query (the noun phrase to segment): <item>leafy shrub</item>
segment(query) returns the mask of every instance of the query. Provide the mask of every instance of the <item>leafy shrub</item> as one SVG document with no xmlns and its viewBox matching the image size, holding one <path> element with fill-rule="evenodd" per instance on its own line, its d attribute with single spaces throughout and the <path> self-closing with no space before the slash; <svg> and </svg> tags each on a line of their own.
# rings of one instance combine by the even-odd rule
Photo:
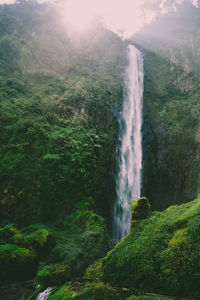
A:
<svg viewBox="0 0 200 300">
<path fill-rule="evenodd" d="M 68 265 L 61 264 L 58 264 L 54 265 L 48 265 L 46 266 L 41 270 L 37 273 L 37 278 L 38 282 L 47 287 L 47 286 L 51 286 L 60 285 L 70 280 L 71 273 L 70 268 Z"/>
</svg>

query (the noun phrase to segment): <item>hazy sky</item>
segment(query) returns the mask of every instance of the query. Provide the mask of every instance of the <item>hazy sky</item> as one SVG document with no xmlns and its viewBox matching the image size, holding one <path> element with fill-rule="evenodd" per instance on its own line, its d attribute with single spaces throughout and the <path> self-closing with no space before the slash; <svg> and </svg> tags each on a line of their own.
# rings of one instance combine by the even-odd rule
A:
<svg viewBox="0 0 200 300">
<path fill-rule="evenodd" d="M 105 24 L 108 28 L 117 33 L 121 33 L 124 37 L 128 37 L 132 35 L 141 27 L 145 24 L 151 23 L 156 17 L 160 13 L 166 13 L 170 10 L 176 10 L 177 7 L 183 3 L 191 3 L 195 6 L 199 5 L 198 4 L 198 0 L 66 0 L 66 4 L 67 3 L 65 17 L 69 25 L 79 30 L 83 30 L 88 27 L 94 18 L 98 15 L 103 15 Z M 7 3 L 12 3 L 16 0 L 0 0 L 0 4 Z M 53 1 L 55 0 L 48 0 Z"/>
<path fill-rule="evenodd" d="M 104 16 L 104 20 L 106 27 L 117 33 L 121 33 L 125 37 L 129 37 L 135 33 L 141 27 L 145 24 L 151 23 L 155 19 L 157 15 L 161 13 L 163 14 L 168 12 L 171 10 L 176 10 L 176 8 L 182 4 L 187 2 L 193 4 L 194 6 L 198 6 L 198 0 L 68 0 L 68 6 L 66 15 L 69 22 L 73 26 L 78 28 L 83 29 L 88 26 L 94 16 L 100 14 Z"/>
</svg>

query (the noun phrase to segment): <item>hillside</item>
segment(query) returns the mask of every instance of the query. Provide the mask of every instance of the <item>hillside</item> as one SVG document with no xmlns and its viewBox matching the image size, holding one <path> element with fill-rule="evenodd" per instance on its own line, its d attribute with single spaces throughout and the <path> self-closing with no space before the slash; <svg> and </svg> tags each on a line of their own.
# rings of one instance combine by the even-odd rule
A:
<svg viewBox="0 0 200 300">
<path fill-rule="evenodd" d="M 0 20 L 2 31 L 0 42 L 1 80 L 1 168 L 0 172 L 1 184 L 1 218 L 22 225 L 44 220 L 49 221 L 61 218 L 73 210 L 79 201 L 91 198 L 97 210 L 102 214 L 110 214 L 109 208 L 105 213 L 105 204 L 111 203 L 114 189 L 112 175 L 114 168 L 113 153 L 114 155 L 117 123 L 114 117 L 114 108 L 120 99 L 121 91 L 121 69 L 124 63 L 125 47 L 117 36 L 97 25 L 86 36 L 82 36 L 79 41 L 73 40 L 59 21 L 59 14 L 49 4 L 23 3 L 21 4 L 0 6 Z M 7 30 L 2 30 L 5 24 Z"/>
<path fill-rule="evenodd" d="M 143 291 L 167 295 L 174 297 L 187 297 L 197 299 L 199 298 L 199 239 L 199 216 L 200 200 L 199 198 L 191 202 L 178 206 L 172 206 L 162 212 L 155 212 L 149 215 L 144 216 L 138 210 L 139 205 L 145 210 L 145 205 L 140 199 L 132 211 L 132 226 L 130 234 L 125 237 L 115 248 L 108 253 L 103 262 L 102 272 L 104 281 L 108 282 L 114 286 L 126 287 L 134 290 L 140 293 Z"/>
<path fill-rule="evenodd" d="M 0 143 L 1 147 L 0 162 L 1 199 L 0 204 L 0 263 L 3 274 L 0 280 L 5 287 L 6 282 L 33 279 L 37 272 L 52 266 L 58 277 L 57 285 L 68 279 L 83 275 L 86 267 L 100 257 L 104 256 L 111 245 L 109 226 L 111 219 L 111 209 L 114 196 L 114 178 L 115 162 L 114 158 L 118 124 L 115 116 L 121 96 L 121 72 L 125 62 L 125 44 L 113 33 L 105 29 L 97 22 L 87 34 L 74 39 L 60 18 L 60 12 L 54 5 L 38 3 L 34 1 L 22 2 L 17 4 L 0 6 L 0 68 Z M 22 295 L 28 298 L 35 289 L 34 281 L 17 287 L 1 288 L 0 299 L 19 299 Z"/>
</svg>

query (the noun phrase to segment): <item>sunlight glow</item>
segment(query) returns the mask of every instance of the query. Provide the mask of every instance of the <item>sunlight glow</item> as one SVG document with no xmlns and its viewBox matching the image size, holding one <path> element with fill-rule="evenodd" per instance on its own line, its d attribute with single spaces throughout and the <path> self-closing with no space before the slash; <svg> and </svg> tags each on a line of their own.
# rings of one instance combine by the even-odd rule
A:
<svg viewBox="0 0 200 300">
<path fill-rule="evenodd" d="M 155 17 L 155 13 L 153 10 L 149 10 L 145 18 L 143 14 L 144 10 L 143 4 L 144 0 L 79 0 L 68 0 L 67 5 L 65 11 L 65 20 L 69 27 L 74 31 L 82 32 L 86 30 L 91 27 L 95 19 L 99 18 L 100 16 L 102 20 L 107 28 L 125 37 L 129 36 L 136 32 L 144 23 L 150 23 Z"/>
<path fill-rule="evenodd" d="M 85 30 L 92 25 L 93 21 L 96 19 L 99 9 L 100 8 L 96 5 L 93 3 L 97 4 L 97 1 L 93 0 L 70 0 L 67 2 L 66 15 L 66 19 L 69 26 L 71 26 L 73 30 L 78 31 L 83 31 Z"/>
<path fill-rule="evenodd" d="M 126 0 L 67 0 L 67 5 L 65 9 L 65 21 L 69 28 L 73 31 L 80 32 L 87 31 L 87 29 L 91 28 L 95 20 L 99 17 L 103 20 L 105 27 L 106 27 L 124 38 L 130 37 L 140 29 L 143 25 L 152 23 L 156 18 L 159 13 L 165 14 L 172 10 L 176 11 L 177 7 L 184 3 L 188 2 L 197 7 L 198 5 L 198 0 Z"/>
<path fill-rule="evenodd" d="M 3 4 L 11 4 L 15 3 L 15 0 L 0 0 L 0 5 Z"/>
</svg>

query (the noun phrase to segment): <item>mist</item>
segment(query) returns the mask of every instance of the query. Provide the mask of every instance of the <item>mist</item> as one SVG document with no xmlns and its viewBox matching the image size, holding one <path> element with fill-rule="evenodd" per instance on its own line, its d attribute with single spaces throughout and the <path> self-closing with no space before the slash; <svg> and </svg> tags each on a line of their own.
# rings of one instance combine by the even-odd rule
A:
<svg viewBox="0 0 200 300">
<path fill-rule="evenodd" d="M 116 0 L 78 0 L 50 0 L 48 1 L 59 7 L 61 5 L 62 14 L 64 11 L 64 17 L 67 21 L 69 18 L 68 26 L 76 26 L 82 29 L 87 26 L 84 25 L 90 23 L 93 19 L 101 17 L 104 26 L 124 38 L 129 38 L 142 29 L 146 25 L 154 23 L 160 16 L 174 12 L 174 13 L 184 5 L 188 5 L 197 8 L 198 6 L 198 0 Z M 8 4 L 15 3 L 15 0 L 0 0 L 0 4 Z M 38 0 L 38 2 L 47 2 L 48 0 Z"/>
</svg>

